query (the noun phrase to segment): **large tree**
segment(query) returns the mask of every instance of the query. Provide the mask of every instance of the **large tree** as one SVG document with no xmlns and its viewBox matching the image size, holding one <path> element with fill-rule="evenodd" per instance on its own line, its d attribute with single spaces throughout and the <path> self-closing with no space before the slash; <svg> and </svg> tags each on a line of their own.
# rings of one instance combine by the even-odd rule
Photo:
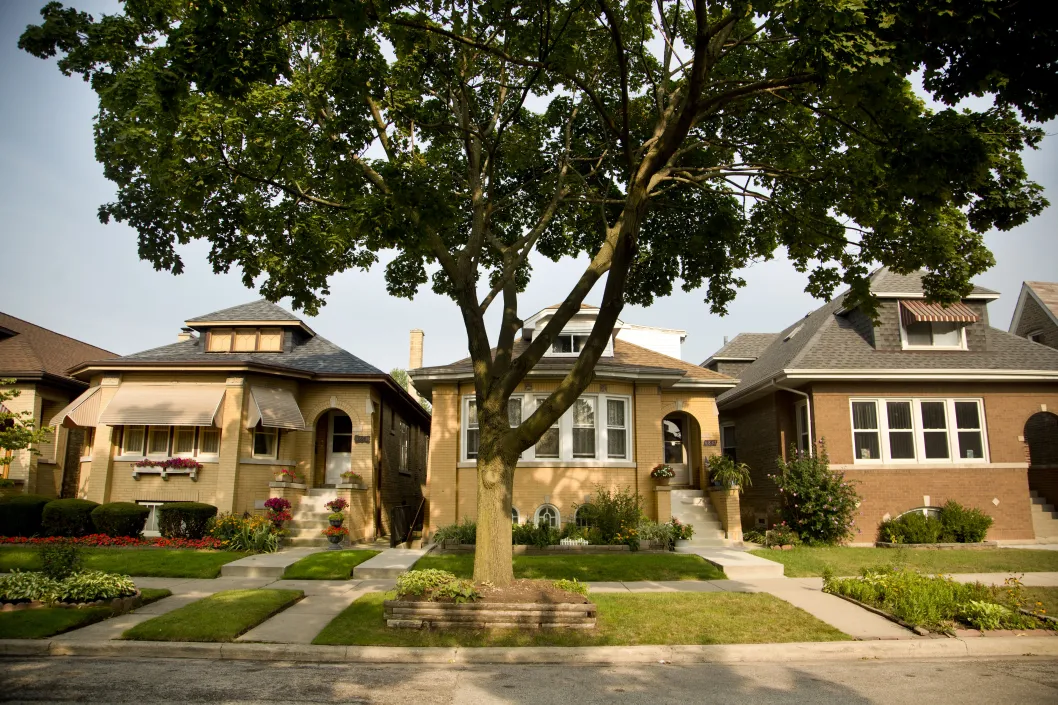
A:
<svg viewBox="0 0 1058 705">
<path fill-rule="evenodd" d="M 27 27 L 19 46 L 40 57 L 60 56 L 59 69 L 82 75 L 99 95 L 96 153 L 117 188 L 116 200 L 101 207 L 100 219 L 126 221 L 139 232 L 139 254 L 160 269 L 182 271 L 178 245 L 205 238 L 217 272 L 235 265 L 272 300 L 287 296 L 311 314 L 324 301 L 332 274 L 373 265 L 384 250 L 396 251 L 385 270 L 390 294 L 411 298 L 424 284 L 453 299 L 463 315 L 474 373 L 480 429 L 476 578 L 502 584 L 511 580 L 511 491 L 516 460 L 582 393 L 625 302 L 647 304 L 679 283 L 686 291 L 706 286 L 710 310 L 721 314 L 742 283 L 738 269 L 783 247 L 818 297 L 846 282 L 855 299 L 871 305 L 866 275 L 879 262 L 902 272 L 927 267 L 926 287 L 934 299 L 952 301 L 968 290 L 970 278 L 993 264 L 981 234 L 1017 226 L 1046 206 L 1038 187 L 1028 181 L 1018 153 L 1043 135 L 1022 122 L 1054 115 L 1054 37 L 1041 3 L 988 0 L 586 0 L 429 0 L 127 0 L 122 13 L 96 18 L 52 2 L 44 7 L 42 25 Z M 506 401 L 599 281 L 604 286 L 597 320 L 583 351 L 554 393 L 515 429 L 509 426 Z M 518 356 L 512 350 L 520 324 L 518 298 L 531 276 L 533 252 L 555 259 L 585 255 L 588 263 L 546 326 Z M 983 111 L 929 110 L 911 87 L 916 70 L 930 94 L 950 104 L 968 95 L 994 94 L 994 107 Z M 491 305 L 503 309 L 498 335 L 491 341 L 484 320 Z"/>
</svg>

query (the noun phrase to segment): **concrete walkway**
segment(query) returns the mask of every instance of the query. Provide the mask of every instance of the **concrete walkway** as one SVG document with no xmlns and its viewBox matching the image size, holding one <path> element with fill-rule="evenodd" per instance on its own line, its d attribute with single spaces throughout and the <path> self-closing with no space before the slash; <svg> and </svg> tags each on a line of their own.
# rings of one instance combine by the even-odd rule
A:
<svg viewBox="0 0 1058 705">
<path fill-rule="evenodd" d="M 267 553 L 252 555 L 223 565 L 221 569 L 221 577 L 258 578 L 269 578 L 276 579 L 281 578 L 287 567 L 307 556 L 326 549 L 314 547 L 303 547 L 299 548 L 287 548 L 275 553 Z"/>
<path fill-rule="evenodd" d="M 343 581 L 293 580 L 280 580 L 266 585 L 265 589 L 300 589 L 306 594 L 302 600 L 239 637 L 236 641 L 293 644 L 311 644 L 315 637 L 336 617 L 353 602 L 365 594 L 393 589 L 393 580 Z"/>
<path fill-rule="evenodd" d="M 409 571 L 417 561 L 432 550 L 433 546 L 426 548 L 411 549 L 407 548 L 390 548 L 354 567 L 353 572 L 353 579 L 394 579 L 404 572 Z"/>
<path fill-rule="evenodd" d="M 714 548 L 689 546 L 676 548 L 677 553 L 693 554 L 701 557 L 706 561 L 722 569 L 729 579 L 735 580 L 768 578 L 781 578 L 784 574 L 784 568 L 783 564 L 756 556 L 743 549 L 729 548 Z"/>
</svg>

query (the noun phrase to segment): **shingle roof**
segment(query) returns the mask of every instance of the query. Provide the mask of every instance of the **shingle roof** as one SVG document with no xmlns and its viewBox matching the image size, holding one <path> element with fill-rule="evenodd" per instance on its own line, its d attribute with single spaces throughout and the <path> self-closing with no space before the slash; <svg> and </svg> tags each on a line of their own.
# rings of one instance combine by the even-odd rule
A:
<svg viewBox="0 0 1058 705">
<path fill-rule="evenodd" d="M 614 340 L 613 357 L 601 357 L 595 368 L 595 374 L 604 376 L 608 373 L 650 373 L 675 375 L 686 379 L 710 382 L 736 382 L 733 378 L 642 347 L 618 338 Z M 471 361 L 469 357 L 447 365 L 422 368 L 408 371 L 413 378 L 442 374 L 447 375 L 464 375 L 469 378 L 473 371 Z M 576 357 L 556 357 L 544 356 L 533 369 L 535 373 L 553 371 L 557 374 L 569 370 L 575 362 Z M 515 357 L 521 354 L 529 344 L 523 340 L 517 340 L 512 353 Z"/>
<path fill-rule="evenodd" d="M 872 274 L 871 290 L 875 295 L 896 294 L 924 294 L 922 279 L 924 273 L 920 271 L 907 274 L 898 274 L 892 271 L 887 267 L 883 267 Z M 969 296 L 998 296 L 998 292 L 975 285 Z"/>
<path fill-rule="evenodd" d="M 1034 292 L 1041 303 L 1048 308 L 1053 315 L 1058 319 L 1058 283 L 1050 282 L 1028 281 L 1023 283 Z"/>
<path fill-rule="evenodd" d="M 704 366 L 714 359 L 755 360 L 775 339 L 778 334 L 774 333 L 739 333 L 721 348 L 710 356 L 702 365 Z"/>
<path fill-rule="evenodd" d="M 931 351 L 877 350 L 856 330 L 846 314 L 842 316 L 844 293 L 782 331 L 754 362 L 741 372 L 740 385 L 717 398 L 721 403 L 740 397 L 756 385 L 788 370 L 825 372 L 847 370 L 984 370 L 988 371 L 1013 370 L 1058 371 L 1058 351 L 991 327 L 986 327 L 984 349 L 967 351 Z"/>
<path fill-rule="evenodd" d="M 188 323 L 203 323 L 225 321 L 300 321 L 297 316 L 283 308 L 265 299 L 231 307 L 193 318 L 188 319 Z"/>
<path fill-rule="evenodd" d="M 67 373 L 69 369 L 87 360 L 116 357 L 114 353 L 69 337 L 0 312 L 0 327 L 13 332 L 13 336 L 0 340 L 0 377 L 16 372 L 31 374 L 45 373 L 71 379 Z"/>
<path fill-rule="evenodd" d="M 205 351 L 201 337 L 172 344 L 118 358 L 111 362 L 154 362 L 174 364 L 187 363 L 200 363 L 245 362 L 320 374 L 385 375 L 382 371 L 318 335 L 298 345 L 289 353 L 257 353 L 251 352 L 209 353 Z"/>
</svg>

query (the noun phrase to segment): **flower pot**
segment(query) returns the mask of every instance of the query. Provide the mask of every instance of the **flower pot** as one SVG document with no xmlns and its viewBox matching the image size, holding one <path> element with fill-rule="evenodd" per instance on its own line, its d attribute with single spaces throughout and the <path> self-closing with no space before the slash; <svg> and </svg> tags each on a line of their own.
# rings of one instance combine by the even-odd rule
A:
<svg viewBox="0 0 1058 705">
<path fill-rule="evenodd" d="M 290 480 L 289 476 L 282 474 L 277 474 L 273 477 L 275 477 L 275 482 L 289 482 Z"/>
<path fill-rule="evenodd" d="M 675 547 L 678 548 L 682 547 L 686 547 L 690 545 L 690 539 L 676 539 L 675 542 Z"/>
<path fill-rule="evenodd" d="M 345 536 L 341 534 L 337 535 L 330 535 L 326 537 L 329 543 L 328 549 L 333 550 L 340 550 L 340 544 L 344 541 Z"/>
<path fill-rule="evenodd" d="M 329 519 L 330 526 L 335 527 L 341 527 L 344 522 L 344 519 Z"/>
<path fill-rule="evenodd" d="M 657 485 L 662 486 L 668 486 L 670 483 L 671 477 L 657 477 L 656 479 Z"/>
</svg>

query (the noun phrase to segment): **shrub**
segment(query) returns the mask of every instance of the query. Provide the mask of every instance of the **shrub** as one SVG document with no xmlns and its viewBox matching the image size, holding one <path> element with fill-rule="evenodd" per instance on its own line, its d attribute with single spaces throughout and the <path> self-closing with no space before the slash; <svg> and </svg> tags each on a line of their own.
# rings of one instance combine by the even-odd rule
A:
<svg viewBox="0 0 1058 705">
<path fill-rule="evenodd" d="M 150 511 L 148 507 L 128 502 L 116 502 L 100 505 L 91 512 L 91 518 L 96 531 L 112 537 L 126 536 L 131 537 L 141 536 Z"/>
<path fill-rule="evenodd" d="M 751 529 L 743 532 L 743 538 L 744 542 L 747 542 L 764 545 L 766 538 L 766 533 L 755 529 Z"/>
<path fill-rule="evenodd" d="M 61 593 L 61 583 L 39 572 L 22 572 L 17 570 L 7 575 L 0 575 L 0 602 L 10 602 L 14 603 L 34 601 L 49 602 L 55 601 Z"/>
<path fill-rule="evenodd" d="M 476 523 L 467 517 L 465 517 L 462 523 L 453 524 L 445 526 L 439 527 L 434 535 L 433 541 L 439 544 L 445 541 L 452 543 L 463 544 L 476 544 Z"/>
<path fill-rule="evenodd" d="M 137 591 L 131 577 L 92 570 L 75 573 L 62 582 L 62 589 L 58 601 L 74 603 L 111 599 L 133 595 Z"/>
<path fill-rule="evenodd" d="M 279 551 L 282 534 L 269 519 L 258 515 L 240 515 L 225 514 L 217 517 L 211 522 L 210 536 L 223 542 L 223 547 L 228 550 L 252 553 L 270 553 Z"/>
<path fill-rule="evenodd" d="M 668 550 L 672 548 L 674 539 L 671 524 L 667 523 L 658 523 L 642 517 L 637 527 L 638 536 L 641 541 L 650 541 L 660 545 Z"/>
<path fill-rule="evenodd" d="M 880 526 L 879 534 L 882 541 L 891 543 L 904 544 L 936 543 L 942 541 L 943 526 L 938 517 L 924 515 L 918 511 L 913 511 L 894 519 L 884 520 Z"/>
<path fill-rule="evenodd" d="M 80 537 L 93 533 L 95 529 L 91 516 L 93 510 L 100 506 L 98 503 L 81 499 L 60 499 L 49 502 L 44 508 L 42 514 L 42 530 L 47 536 Z"/>
<path fill-rule="evenodd" d="M 590 504 L 581 505 L 578 509 L 585 513 L 590 527 L 598 529 L 601 535 L 601 544 L 628 543 L 629 537 L 634 536 L 642 513 L 641 508 L 642 500 L 638 493 L 628 487 L 611 489 L 597 485 Z"/>
<path fill-rule="evenodd" d="M 750 469 L 745 463 L 737 463 L 729 457 L 724 455 L 717 455 L 708 458 L 706 462 L 711 482 L 723 488 L 738 488 L 742 491 L 751 485 Z"/>
<path fill-rule="evenodd" d="M 764 533 L 763 538 L 764 545 L 768 547 L 775 546 L 783 546 L 787 545 L 794 546 L 800 545 L 802 542 L 797 533 L 784 523 L 780 523 Z"/>
<path fill-rule="evenodd" d="M 951 536 L 951 541 L 963 543 L 971 543 L 984 541 L 988 531 L 994 522 L 993 518 L 977 508 L 966 508 L 953 500 L 949 500 L 940 510 L 939 519 L 944 528 L 944 533 Z"/>
<path fill-rule="evenodd" d="M 0 497 L 0 535 L 7 536 L 33 536 L 41 533 L 42 512 L 45 506 L 53 500 L 39 495 L 29 494 L 17 494 Z"/>
<path fill-rule="evenodd" d="M 434 590 L 431 596 L 432 599 L 441 598 L 451 599 L 454 603 L 461 603 L 470 602 L 482 597 L 475 587 L 473 581 L 466 579 L 457 579 L 441 585 Z"/>
<path fill-rule="evenodd" d="M 217 516 L 217 507 L 208 504 L 193 502 L 173 502 L 160 505 L 157 509 L 159 530 L 163 537 L 168 538 L 200 539 L 205 536 L 212 520 Z"/>
<path fill-rule="evenodd" d="M 693 536 L 694 531 L 693 526 L 681 522 L 673 516 L 668 523 L 669 529 L 672 537 L 674 541 L 681 540 L 690 540 Z"/>
<path fill-rule="evenodd" d="M 783 503 L 781 514 L 786 524 L 799 535 L 802 541 L 810 545 L 829 545 L 839 543 L 851 537 L 857 505 L 860 499 L 851 482 L 845 481 L 843 473 L 830 470 L 825 446 L 821 443 L 814 458 L 791 448 L 791 461 L 777 460 L 779 472 L 771 477 L 778 487 Z"/>
<path fill-rule="evenodd" d="M 530 524 L 521 524 L 512 526 L 512 544 L 534 546 L 541 548 L 559 544 L 563 534 L 556 529 L 542 521 L 536 525 Z"/>
<path fill-rule="evenodd" d="M 441 586 L 457 580 L 456 576 L 451 572 L 437 569 L 410 570 L 399 575 L 396 581 L 396 589 L 398 596 L 424 596 Z"/>
<path fill-rule="evenodd" d="M 80 569 L 82 562 L 82 555 L 80 547 L 70 542 L 58 542 L 54 543 L 41 545 L 38 551 L 41 561 L 43 574 L 54 580 L 63 580 Z"/>
<path fill-rule="evenodd" d="M 589 591 L 588 585 L 580 582 L 576 578 L 572 579 L 561 579 L 553 581 L 553 586 L 558 589 L 584 596 L 587 596 Z"/>
</svg>

